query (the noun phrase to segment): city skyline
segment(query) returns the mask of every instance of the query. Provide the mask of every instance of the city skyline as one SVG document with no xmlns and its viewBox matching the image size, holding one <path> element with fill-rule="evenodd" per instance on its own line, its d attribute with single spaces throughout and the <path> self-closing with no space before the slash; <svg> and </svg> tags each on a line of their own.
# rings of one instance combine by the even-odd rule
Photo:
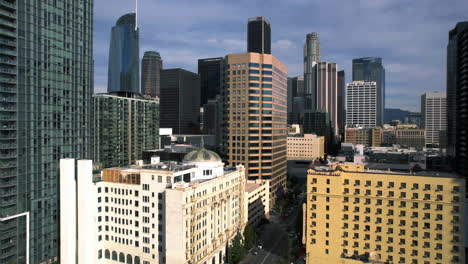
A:
<svg viewBox="0 0 468 264">
<path fill-rule="evenodd" d="M 198 58 L 221 57 L 228 53 L 246 52 L 246 31 L 247 19 L 251 16 L 264 15 L 272 24 L 272 54 L 282 60 L 290 70 L 290 77 L 302 75 L 303 66 L 302 61 L 303 45 L 306 33 L 317 32 L 321 35 L 322 60 L 337 62 L 340 70 L 344 69 L 347 73 L 347 82 L 351 81 L 351 62 L 354 57 L 378 56 L 384 59 L 387 72 L 387 107 L 418 111 L 419 105 L 419 95 L 427 91 L 443 91 L 445 87 L 446 45 L 448 32 L 457 21 L 464 20 L 463 13 L 468 7 L 468 3 L 460 0 L 451 0 L 450 4 L 433 1 L 433 3 L 405 3 L 405 8 L 400 9 L 402 1 L 383 1 L 376 3 L 369 1 L 351 2 L 327 1 L 327 3 L 311 4 L 299 0 L 280 2 L 276 5 L 266 5 L 258 1 L 250 2 L 239 2 L 235 5 L 210 1 L 196 4 L 191 2 L 175 4 L 167 2 L 144 1 L 139 2 L 140 60 L 145 50 L 158 50 L 165 59 L 168 68 L 180 67 L 196 72 Z M 133 12 L 134 4 L 124 1 L 115 1 L 112 6 L 105 5 L 104 1 L 95 2 L 95 92 L 104 92 L 107 85 L 107 52 L 109 41 L 109 30 L 118 17 L 129 12 Z M 312 9 L 325 11 L 309 19 L 305 14 Z M 381 35 L 379 30 L 385 30 L 385 34 Z M 365 38 L 364 33 L 368 34 L 371 38 Z M 154 17 L 154 11 L 161 15 Z M 325 10 L 334 10 L 331 14 Z M 427 56 L 429 52 L 434 55 Z M 173 15 L 177 10 L 177 16 Z"/>
</svg>

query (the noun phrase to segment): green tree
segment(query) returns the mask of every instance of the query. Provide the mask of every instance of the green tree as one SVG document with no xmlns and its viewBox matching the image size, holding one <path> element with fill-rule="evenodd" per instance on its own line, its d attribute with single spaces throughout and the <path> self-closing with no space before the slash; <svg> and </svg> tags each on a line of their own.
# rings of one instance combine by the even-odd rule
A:
<svg viewBox="0 0 468 264">
<path fill-rule="evenodd" d="M 250 225 L 246 225 L 243 235 L 244 237 L 244 247 L 247 251 L 248 250 L 254 247 L 257 237 L 257 235 L 255 231 Z"/>
<path fill-rule="evenodd" d="M 236 264 L 240 262 L 245 256 L 247 252 L 247 250 L 243 247 L 242 242 L 242 238 L 240 232 L 239 234 L 238 232 L 228 250 L 228 262 L 234 264 Z"/>
</svg>

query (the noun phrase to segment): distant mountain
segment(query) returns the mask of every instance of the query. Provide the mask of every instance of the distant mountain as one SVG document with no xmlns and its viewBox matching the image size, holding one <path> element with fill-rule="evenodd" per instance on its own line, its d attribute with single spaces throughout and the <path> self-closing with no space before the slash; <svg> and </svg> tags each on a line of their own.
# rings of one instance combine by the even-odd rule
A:
<svg viewBox="0 0 468 264">
<path fill-rule="evenodd" d="M 412 112 L 408 111 L 399 109 L 395 109 L 389 108 L 384 110 L 384 123 L 387 123 L 393 120 L 399 120 L 404 121 L 405 117 Z"/>
</svg>

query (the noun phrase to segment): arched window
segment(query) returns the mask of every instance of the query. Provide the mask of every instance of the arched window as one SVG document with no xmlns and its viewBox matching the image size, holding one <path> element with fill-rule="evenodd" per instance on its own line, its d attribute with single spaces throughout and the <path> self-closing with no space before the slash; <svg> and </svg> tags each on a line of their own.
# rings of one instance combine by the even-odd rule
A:
<svg viewBox="0 0 468 264">
<path fill-rule="evenodd" d="M 112 260 L 113 260 L 117 261 L 117 255 L 116 251 L 113 251 L 112 254 Z"/>
<path fill-rule="evenodd" d="M 216 258 L 214 256 L 212 259 L 212 264 L 216 264 Z"/>
<path fill-rule="evenodd" d="M 219 263 L 223 263 L 223 258 L 222 249 L 219 253 Z"/>
<path fill-rule="evenodd" d="M 107 248 L 105 251 L 105 257 L 106 259 L 110 259 L 110 252 Z"/>
<path fill-rule="evenodd" d="M 122 253 L 120 253 L 119 256 L 119 262 L 124 263 L 125 263 L 125 255 Z"/>
<path fill-rule="evenodd" d="M 134 264 L 140 264 L 140 258 L 137 256 L 135 256 L 134 259 Z"/>
<path fill-rule="evenodd" d="M 129 253 L 127 256 L 127 262 L 125 263 L 130 264 L 134 263 L 133 262 L 133 259 L 131 255 Z"/>
<path fill-rule="evenodd" d="M 98 250 L 98 259 L 101 259 L 102 257 L 102 249 Z"/>
</svg>

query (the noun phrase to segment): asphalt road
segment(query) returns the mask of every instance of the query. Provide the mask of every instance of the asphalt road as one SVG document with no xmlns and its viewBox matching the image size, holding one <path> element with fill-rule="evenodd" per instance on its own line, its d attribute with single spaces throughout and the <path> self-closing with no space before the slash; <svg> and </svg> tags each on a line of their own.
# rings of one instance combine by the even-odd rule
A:
<svg viewBox="0 0 468 264">
<path fill-rule="evenodd" d="M 262 249 L 257 248 L 252 250 L 246 258 L 240 263 L 247 264 L 273 264 L 279 261 L 281 257 L 286 255 L 288 250 L 287 245 L 288 241 L 287 238 L 287 234 L 283 230 L 279 224 L 271 223 L 266 225 L 264 230 L 261 235 L 260 240 L 263 241 L 263 245 Z M 253 250 L 257 252 L 257 255 L 252 254 Z"/>
</svg>

